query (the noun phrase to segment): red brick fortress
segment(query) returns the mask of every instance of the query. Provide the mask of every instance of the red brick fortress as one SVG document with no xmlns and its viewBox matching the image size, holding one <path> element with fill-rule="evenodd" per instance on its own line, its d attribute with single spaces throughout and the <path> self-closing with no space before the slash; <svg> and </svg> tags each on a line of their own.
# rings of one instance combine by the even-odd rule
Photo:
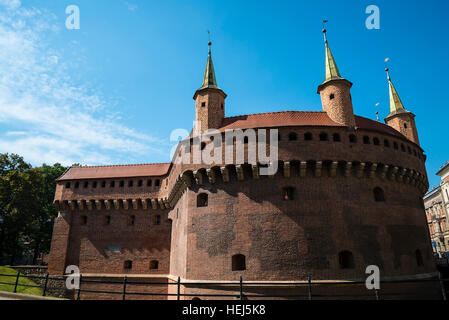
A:
<svg viewBox="0 0 449 320">
<path fill-rule="evenodd" d="M 322 103 L 323 112 L 292 111 L 225 117 L 225 93 L 217 86 L 210 48 L 203 84 L 194 94 L 196 126 L 187 142 L 210 129 L 216 129 L 224 136 L 227 129 L 279 129 L 278 169 L 275 175 L 265 176 L 259 174 L 260 164 L 236 163 L 217 165 L 196 164 L 179 161 L 182 157 L 193 158 L 193 153 L 180 142 L 172 163 L 94 167 L 72 167 L 58 179 L 54 202 L 61 213 L 55 222 L 49 267 L 50 274 L 63 274 L 67 265 L 78 265 L 83 276 L 104 279 L 128 275 L 140 278 L 171 281 L 180 277 L 183 282 L 211 281 L 223 283 L 208 289 L 186 284 L 182 286 L 182 293 L 194 294 L 233 291 L 226 283 L 243 277 L 245 281 L 284 282 L 283 293 L 295 292 L 297 288 L 289 286 L 290 282 L 306 281 L 308 276 L 317 281 L 356 281 L 366 278 L 365 270 L 368 265 L 378 265 L 383 280 L 410 280 L 435 278 L 436 272 L 422 198 L 428 189 L 424 152 L 420 146 L 413 114 L 405 110 L 388 74 L 391 112 L 385 124 L 354 115 L 350 89 L 353 84 L 341 76 L 331 52 L 325 33 L 326 79 L 318 88 Z M 430 285 L 408 284 L 402 288 L 418 296 L 427 297 L 437 294 L 439 290 Z M 242 147 L 247 155 L 254 147 L 245 140 L 236 140 L 232 148 Z M 166 291 L 173 294 L 175 286 L 167 286 Z M 252 292 L 262 292 L 261 288 L 254 288 Z M 223 163 L 226 146 L 223 142 Z"/>
</svg>

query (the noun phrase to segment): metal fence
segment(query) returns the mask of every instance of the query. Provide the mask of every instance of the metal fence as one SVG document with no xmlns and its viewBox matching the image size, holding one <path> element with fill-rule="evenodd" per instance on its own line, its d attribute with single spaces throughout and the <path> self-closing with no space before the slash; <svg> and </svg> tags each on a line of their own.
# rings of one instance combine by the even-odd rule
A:
<svg viewBox="0 0 449 320">
<path fill-rule="evenodd" d="M 311 300 L 315 299 L 336 297 L 338 295 L 325 295 L 313 292 L 316 287 L 331 286 L 338 288 L 345 286 L 365 286 L 365 282 L 361 281 L 351 282 L 338 281 L 330 282 L 325 282 L 313 281 L 309 276 L 306 282 L 288 283 L 288 287 L 300 287 L 304 289 L 305 294 L 292 294 L 262 295 L 248 294 L 244 293 L 245 289 L 264 288 L 268 286 L 271 288 L 285 288 L 286 283 L 266 282 L 244 282 L 242 276 L 237 282 L 226 282 L 226 286 L 236 288 L 237 293 L 224 293 L 220 294 L 214 293 L 189 294 L 181 293 L 181 286 L 198 287 L 206 288 L 223 286 L 223 282 L 184 282 L 178 277 L 177 281 L 157 282 L 132 281 L 126 276 L 119 280 L 109 280 L 87 279 L 80 275 L 79 282 L 79 288 L 71 290 L 65 288 L 66 278 L 50 276 L 48 273 L 44 275 L 25 275 L 19 272 L 15 275 L 0 274 L 0 276 L 13 278 L 13 282 L 0 282 L 1 284 L 14 286 L 12 291 L 16 294 L 19 287 L 42 288 L 42 296 L 47 296 L 49 291 L 54 290 L 68 290 L 73 293 L 73 299 L 77 300 L 81 300 L 81 293 L 104 294 L 120 296 L 122 300 L 126 300 L 126 296 L 133 296 L 172 297 L 179 301 L 182 297 L 209 298 L 219 298 L 245 300 L 249 298 L 282 298 Z M 438 283 L 441 289 L 441 298 L 446 301 L 447 295 L 445 287 L 445 283 L 449 283 L 449 279 L 442 279 L 440 272 L 437 279 L 396 280 L 394 281 L 380 281 L 381 284 L 427 283 L 432 282 Z M 161 293 L 139 292 L 128 291 L 129 285 L 145 285 L 152 286 L 156 285 L 171 286 L 176 286 L 176 293 L 160 292 Z M 85 284 L 93 284 L 120 285 L 121 291 L 96 290 L 85 288 Z M 383 298 L 381 290 L 372 290 L 366 295 L 367 299 L 376 300 L 380 300 Z M 32 280 L 38 280 L 42 285 L 32 285 L 19 283 L 21 278 L 26 278 Z M 62 281 L 61 286 L 49 286 L 49 280 L 58 281 Z"/>
</svg>

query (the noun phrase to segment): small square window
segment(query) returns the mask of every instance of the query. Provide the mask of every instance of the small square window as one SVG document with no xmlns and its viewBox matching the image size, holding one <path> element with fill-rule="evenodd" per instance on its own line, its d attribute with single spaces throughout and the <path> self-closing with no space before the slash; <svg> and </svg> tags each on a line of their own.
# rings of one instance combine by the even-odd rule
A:
<svg viewBox="0 0 449 320">
<path fill-rule="evenodd" d="M 206 102 L 202 102 L 201 106 L 204 107 L 206 107 Z"/>
<path fill-rule="evenodd" d="M 143 183 L 142 179 L 141 181 L 140 179 L 138 182 L 138 187 L 142 187 Z"/>
<path fill-rule="evenodd" d="M 110 186 L 112 188 L 116 187 L 115 186 L 115 181 L 111 181 Z"/>
<path fill-rule="evenodd" d="M 147 181 L 147 186 L 150 187 L 152 186 L 152 180 L 150 179 L 148 180 Z"/>
<path fill-rule="evenodd" d="M 75 189 L 78 189 L 79 187 L 79 182 L 76 182 L 75 185 Z"/>
<path fill-rule="evenodd" d="M 84 182 L 84 188 L 88 188 L 88 182 L 86 182 L 88 181 Z"/>
<path fill-rule="evenodd" d="M 120 186 L 121 188 L 124 187 L 124 181 L 122 181 L 124 180 L 120 181 Z"/>
<path fill-rule="evenodd" d="M 132 268 L 132 263 L 133 265 L 132 261 L 128 260 L 124 262 L 124 269 L 129 270 L 133 269 Z"/>
<path fill-rule="evenodd" d="M 66 184 L 66 188 L 70 189 L 71 185 L 71 183 L 69 182 L 67 183 Z"/>
<path fill-rule="evenodd" d="M 131 180 L 130 180 L 128 184 L 129 187 L 133 187 L 133 182 L 135 181 Z"/>
</svg>

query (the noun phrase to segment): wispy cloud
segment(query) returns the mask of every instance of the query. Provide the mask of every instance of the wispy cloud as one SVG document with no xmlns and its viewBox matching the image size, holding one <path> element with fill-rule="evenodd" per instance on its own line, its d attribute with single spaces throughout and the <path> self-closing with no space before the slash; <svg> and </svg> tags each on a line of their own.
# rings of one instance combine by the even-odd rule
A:
<svg viewBox="0 0 449 320">
<path fill-rule="evenodd" d="M 125 2 L 125 4 L 127 7 L 129 11 L 134 11 L 138 9 L 138 6 L 134 4 L 128 3 L 130 2 Z"/>
<path fill-rule="evenodd" d="M 159 139 L 140 133 L 122 124 L 117 116 L 108 108 L 112 102 L 105 99 L 102 94 L 91 87 L 74 84 L 71 74 L 74 62 L 64 58 L 64 54 L 48 45 L 48 37 L 59 32 L 56 22 L 56 18 L 52 13 L 42 9 L 22 7 L 19 0 L 0 0 L 0 5 L 7 10 L 0 10 L 0 152 L 19 153 L 28 161 L 38 164 L 44 162 L 50 163 L 59 162 L 67 165 L 78 162 L 85 164 L 105 164 L 123 162 L 132 162 L 150 153 L 163 153 L 163 142 Z"/>
</svg>

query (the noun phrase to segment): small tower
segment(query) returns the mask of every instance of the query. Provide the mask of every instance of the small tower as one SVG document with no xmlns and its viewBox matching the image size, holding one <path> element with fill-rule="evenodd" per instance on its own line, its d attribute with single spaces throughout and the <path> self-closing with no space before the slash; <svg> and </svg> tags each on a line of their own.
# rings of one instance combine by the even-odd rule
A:
<svg viewBox="0 0 449 320">
<path fill-rule="evenodd" d="M 385 119 L 386 124 L 392 127 L 401 133 L 410 140 L 415 143 L 419 145 L 419 141 L 418 134 L 414 118 L 415 118 L 415 115 L 405 109 L 399 96 L 391 80 L 389 73 L 389 69 L 386 68 L 388 82 L 389 84 L 390 106 L 390 113 Z"/>
<path fill-rule="evenodd" d="M 211 42 L 209 42 L 209 51 L 205 74 L 201 88 L 197 90 L 193 98 L 195 101 L 196 110 L 195 121 L 196 124 L 195 133 L 200 135 L 209 129 L 218 129 L 221 125 L 225 115 L 225 100 L 227 96 L 217 85 L 214 68 L 211 55 Z"/>
<path fill-rule="evenodd" d="M 326 76 L 325 80 L 318 88 L 318 93 L 321 97 L 323 109 L 333 121 L 349 127 L 356 127 L 350 90 L 352 83 L 341 77 L 340 73 L 337 67 L 336 63 L 329 47 L 326 34 L 327 30 L 323 28 L 326 54 L 325 60 Z"/>
</svg>

